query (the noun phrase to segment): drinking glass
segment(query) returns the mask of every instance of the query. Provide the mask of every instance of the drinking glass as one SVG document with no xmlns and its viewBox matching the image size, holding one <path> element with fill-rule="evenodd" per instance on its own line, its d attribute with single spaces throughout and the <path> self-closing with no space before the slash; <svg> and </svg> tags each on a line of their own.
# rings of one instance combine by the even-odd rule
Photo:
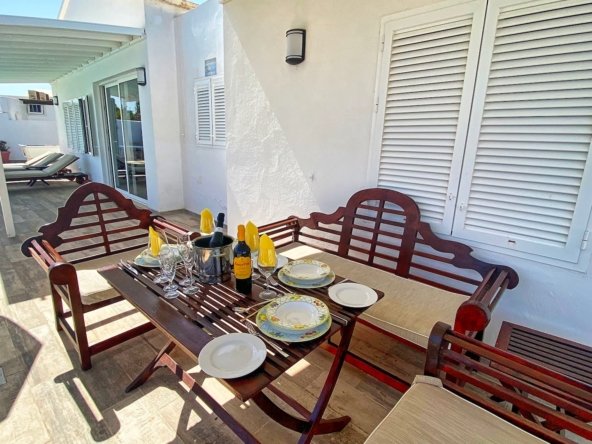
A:
<svg viewBox="0 0 592 444">
<path fill-rule="evenodd" d="M 193 243 L 188 234 L 186 235 L 182 235 L 178 243 L 178 250 L 186 271 L 186 277 L 179 284 L 184 287 L 182 291 L 186 294 L 194 294 L 198 292 L 198 288 L 194 284 L 193 268 L 195 263 L 194 248 Z"/>
<path fill-rule="evenodd" d="M 161 247 L 159 255 L 162 273 L 165 277 L 168 284 L 164 287 L 165 295 L 164 293 L 165 298 L 170 299 L 175 298 L 178 296 L 177 292 L 178 286 L 173 283 L 176 272 L 176 267 L 177 261 L 175 248 L 168 244 L 166 244 Z"/>
<path fill-rule="evenodd" d="M 155 228 L 152 233 L 149 237 L 149 241 L 147 250 L 149 255 L 153 257 L 153 250 L 157 252 L 158 257 L 160 260 L 160 250 L 162 246 L 168 243 L 167 235 L 164 229 L 159 228 Z M 153 279 L 153 283 L 162 284 L 167 282 L 167 278 L 162 272 L 162 266 L 161 271 L 157 273 Z M 153 243 L 157 243 L 157 246 L 154 246 Z"/>
<path fill-rule="evenodd" d="M 276 296 L 276 292 L 270 289 L 269 278 L 274 272 L 277 266 L 277 256 L 274 250 L 270 250 L 265 252 L 265 254 L 259 254 L 257 260 L 258 269 L 262 273 L 266 280 L 265 286 L 265 290 L 260 293 L 259 297 L 266 300 L 272 299 Z"/>
<path fill-rule="evenodd" d="M 246 223 L 245 232 L 245 240 L 251 251 L 252 258 L 256 256 L 259 249 L 259 235 L 257 227 L 250 221 Z M 261 275 L 256 271 L 257 267 L 253 267 L 252 275 L 252 279 L 258 279 Z"/>
</svg>

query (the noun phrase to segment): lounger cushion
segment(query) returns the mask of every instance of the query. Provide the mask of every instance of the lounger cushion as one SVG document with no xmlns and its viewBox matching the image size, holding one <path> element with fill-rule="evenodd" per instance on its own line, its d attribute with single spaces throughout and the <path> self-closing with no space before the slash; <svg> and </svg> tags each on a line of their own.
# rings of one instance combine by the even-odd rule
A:
<svg viewBox="0 0 592 444">
<path fill-rule="evenodd" d="M 387 416 L 371 434 L 365 442 L 366 444 L 419 443 L 458 443 L 462 442 L 497 443 L 540 443 L 545 442 L 538 438 L 470 402 L 443 388 L 440 379 L 423 376 L 418 376 L 411 387 L 403 396 Z"/>
<path fill-rule="evenodd" d="M 388 332 L 427 349 L 429 335 L 435 323 L 440 320 L 454 326 L 456 313 L 460 305 L 467 300 L 468 296 L 455 293 L 433 287 L 410 279 L 402 278 L 387 272 L 334 255 L 322 252 L 312 247 L 301 245 L 281 253 L 292 259 L 307 257 L 316 259 L 329 264 L 338 275 L 345 276 L 356 282 L 384 292 L 385 296 L 377 303 L 365 311 L 360 317 Z M 392 285 L 395 280 L 397 285 Z"/>
<path fill-rule="evenodd" d="M 88 305 L 110 299 L 119 295 L 117 291 L 111 287 L 107 281 L 98 273 L 97 269 L 107 266 L 115 264 L 121 259 L 128 260 L 133 260 L 145 248 L 140 248 L 126 252 L 108 256 L 97 259 L 76 264 L 78 284 L 82 302 L 84 305 Z"/>
</svg>

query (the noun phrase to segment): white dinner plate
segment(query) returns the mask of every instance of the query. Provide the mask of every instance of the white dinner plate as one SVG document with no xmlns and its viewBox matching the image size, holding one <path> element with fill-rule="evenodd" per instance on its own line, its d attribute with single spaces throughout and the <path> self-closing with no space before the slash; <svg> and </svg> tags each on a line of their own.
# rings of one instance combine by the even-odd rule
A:
<svg viewBox="0 0 592 444">
<path fill-rule="evenodd" d="M 286 257 L 281 255 L 277 255 L 277 263 L 276 270 L 280 269 L 286 265 L 289 261 L 290 260 Z M 252 265 L 253 269 L 258 269 L 257 258 L 257 254 L 255 253 L 252 257 Z"/>
<path fill-rule="evenodd" d="M 343 306 L 355 308 L 362 308 L 367 307 L 375 303 L 378 299 L 377 293 L 371 288 L 361 284 L 355 283 L 341 283 L 333 286 L 328 289 L 328 293 L 331 300 Z"/>
<path fill-rule="evenodd" d="M 325 286 L 329 285 L 334 282 L 336 275 L 332 270 L 327 277 L 322 280 L 318 282 L 312 282 L 296 281 L 291 279 L 285 275 L 282 268 L 278 273 L 278 278 L 282 283 L 295 288 L 306 289 L 310 289 L 321 288 Z"/>
<path fill-rule="evenodd" d="M 228 379 L 237 378 L 249 374 L 258 368 L 265 360 L 267 351 L 264 342 L 256 336 L 244 333 L 231 333 L 214 339 L 205 346 L 199 354 L 198 361 L 201 368 L 208 375 L 219 378 Z"/>
</svg>

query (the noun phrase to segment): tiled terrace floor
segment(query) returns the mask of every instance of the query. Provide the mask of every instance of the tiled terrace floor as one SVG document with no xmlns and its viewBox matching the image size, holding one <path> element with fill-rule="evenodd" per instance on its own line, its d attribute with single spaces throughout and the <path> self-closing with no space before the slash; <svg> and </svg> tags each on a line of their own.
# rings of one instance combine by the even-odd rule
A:
<svg viewBox="0 0 592 444">
<path fill-rule="evenodd" d="M 81 372 L 76 354 L 69 343 L 61 338 L 54 328 L 46 276 L 34 261 L 21 255 L 20 246 L 23 240 L 35 234 L 40 225 L 54 220 L 56 212 L 77 185 L 69 183 L 54 183 L 50 187 L 13 185 L 9 189 L 18 237 L 8 239 L 0 222 L 0 363 L 6 383 L 0 385 L 0 443 L 74 443 L 99 442 L 144 443 L 197 442 L 201 443 L 240 442 L 228 428 L 166 370 L 160 370 L 142 387 L 129 394 L 124 394 L 124 388 L 165 342 L 159 332 L 153 331 L 94 357 L 92 370 Z M 361 443 L 401 396 L 398 392 L 346 364 L 329 405 L 328 414 L 334 416 L 349 414 L 353 421 L 340 433 L 315 438 L 314 442 Z M 222 403 L 263 443 L 296 442 L 297 435 L 277 425 L 251 403 L 240 403 L 215 379 L 205 377 L 185 356 L 177 353 L 176 358 L 198 380 Z M 324 381 L 331 356 L 320 349 L 296 365 L 278 381 L 285 391 L 310 408 Z M 398 344 L 384 340 L 367 331 L 356 333 L 355 347 L 369 354 L 383 364 L 397 369 L 410 378 L 421 369 L 423 358 L 419 353 L 408 351 Z M 124 327 L 141 315 L 122 303 L 107 314 L 118 319 L 116 323 L 92 319 L 92 335 L 102 336 L 119 327 Z M 165 214 L 169 218 L 196 228 L 196 218 L 189 212 L 179 211 Z"/>
</svg>

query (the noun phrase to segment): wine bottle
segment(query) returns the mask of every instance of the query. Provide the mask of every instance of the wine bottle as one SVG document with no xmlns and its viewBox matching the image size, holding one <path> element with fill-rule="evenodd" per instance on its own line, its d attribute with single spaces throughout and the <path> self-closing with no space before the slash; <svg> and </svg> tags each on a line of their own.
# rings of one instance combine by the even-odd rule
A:
<svg viewBox="0 0 592 444">
<path fill-rule="evenodd" d="M 212 237 L 211 237 L 209 246 L 212 248 L 220 247 L 224 245 L 223 228 L 225 213 L 218 213 L 215 231 Z"/>
<path fill-rule="evenodd" d="M 236 290 L 243 294 L 250 294 L 252 289 L 252 268 L 251 251 L 245 240 L 245 225 L 238 225 L 238 231 L 237 238 L 238 242 L 233 251 L 233 264 L 236 283 Z"/>
</svg>

